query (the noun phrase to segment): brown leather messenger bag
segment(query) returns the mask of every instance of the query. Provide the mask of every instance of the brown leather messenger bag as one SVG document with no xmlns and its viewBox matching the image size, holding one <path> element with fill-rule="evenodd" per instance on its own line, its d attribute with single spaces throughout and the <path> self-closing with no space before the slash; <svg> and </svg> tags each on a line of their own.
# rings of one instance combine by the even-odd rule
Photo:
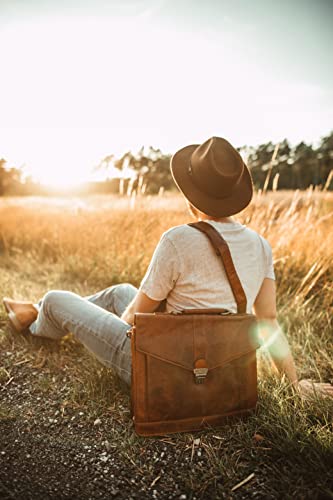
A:
<svg viewBox="0 0 333 500">
<path fill-rule="evenodd" d="M 136 313 L 134 324 L 130 332 L 132 351 L 132 377 L 131 394 L 133 418 L 136 432 L 145 436 L 197 430 L 207 426 L 220 426 L 229 416 L 238 416 L 248 413 L 255 408 L 257 400 L 257 383 L 256 350 L 259 346 L 256 331 L 256 323 L 254 315 L 246 313 L 246 296 L 234 266 L 228 245 L 221 236 L 210 224 L 201 221 L 189 225 L 205 234 L 211 242 L 217 254 L 221 259 L 237 305 L 237 314 L 221 309 L 186 309 L 179 313 Z"/>
</svg>

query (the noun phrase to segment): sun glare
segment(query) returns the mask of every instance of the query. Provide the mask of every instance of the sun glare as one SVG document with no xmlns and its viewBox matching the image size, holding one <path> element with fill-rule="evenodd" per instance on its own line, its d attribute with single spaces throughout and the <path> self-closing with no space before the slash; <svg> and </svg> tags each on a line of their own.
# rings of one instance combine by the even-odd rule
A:
<svg viewBox="0 0 333 500">
<path fill-rule="evenodd" d="M 48 168 L 41 172 L 36 171 L 33 175 L 34 180 L 45 186 L 52 188 L 61 189 L 67 189 L 75 187 L 87 180 L 78 175 L 78 173 L 65 164 L 64 164 L 57 168 Z"/>
<path fill-rule="evenodd" d="M 63 177 L 57 177 L 55 178 L 49 178 L 48 180 L 42 181 L 41 180 L 41 184 L 47 187 L 63 190 L 65 190 L 73 188 L 78 186 L 82 182 L 77 179 L 67 179 Z"/>
<path fill-rule="evenodd" d="M 38 152 L 34 151 L 33 145 L 29 155 L 31 159 L 30 163 L 26 166 L 25 170 L 31 174 L 33 180 L 47 187 L 65 190 L 79 185 L 89 180 L 89 173 L 93 165 L 86 161 L 82 150 L 74 145 L 72 148 L 66 147 L 66 144 L 62 144 L 58 151 L 55 151 L 53 142 L 57 142 L 55 137 L 51 137 L 49 141 L 43 141 Z"/>
</svg>

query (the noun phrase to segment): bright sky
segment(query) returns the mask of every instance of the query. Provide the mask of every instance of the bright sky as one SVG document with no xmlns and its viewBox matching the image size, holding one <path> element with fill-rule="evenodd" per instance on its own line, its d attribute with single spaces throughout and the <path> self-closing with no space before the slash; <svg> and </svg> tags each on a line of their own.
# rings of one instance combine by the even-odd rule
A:
<svg viewBox="0 0 333 500">
<path fill-rule="evenodd" d="M 92 169 L 104 156 L 150 144 L 170 153 L 187 144 L 200 143 L 215 134 L 225 137 L 236 146 L 253 145 L 270 140 L 277 141 L 286 137 L 293 143 L 302 140 L 313 142 L 333 129 L 333 67 L 331 63 L 333 4 L 332 0 L 184 0 L 0 0 L 0 157 L 7 159 L 9 165 L 22 166 L 43 182 L 63 184 L 84 180 Z"/>
</svg>

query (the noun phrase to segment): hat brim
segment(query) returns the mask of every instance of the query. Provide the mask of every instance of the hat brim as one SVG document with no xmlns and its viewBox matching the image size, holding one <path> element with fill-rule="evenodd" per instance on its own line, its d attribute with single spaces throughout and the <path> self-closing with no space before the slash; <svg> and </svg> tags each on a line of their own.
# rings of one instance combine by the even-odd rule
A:
<svg viewBox="0 0 333 500">
<path fill-rule="evenodd" d="M 190 158 L 194 150 L 200 145 L 191 145 L 183 148 L 176 152 L 171 159 L 170 166 L 173 178 L 176 184 L 179 189 L 193 206 L 205 214 L 216 217 L 225 217 L 233 215 L 240 212 L 250 203 L 253 193 L 253 188 L 252 179 L 249 170 L 245 164 L 242 176 L 233 189 L 230 196 L 219 199 L 211 197 L 199 189 L 194 183 L 192 177 L 189 173 Z"/>
</svg>

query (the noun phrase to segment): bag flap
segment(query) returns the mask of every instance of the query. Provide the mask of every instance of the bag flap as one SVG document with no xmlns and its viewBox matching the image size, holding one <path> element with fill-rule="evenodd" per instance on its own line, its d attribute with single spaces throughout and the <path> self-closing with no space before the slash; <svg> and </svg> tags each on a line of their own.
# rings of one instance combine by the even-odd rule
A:
<svg viewBox="0 0 333 500">
<path fill-rule="evenodd" d="M 209 370 L 214 369 L 255 350 L 259 347 L 256 328 L 256 321 L 254 315 L 234 314 L 227 316 L 212 314 L 199 315 L 199 314 L 186 315 L 137 313 L 135 317 L 135 349 L 140 352 L 192 371 L 196 360 L 205 358 Z"/>
</svg>

